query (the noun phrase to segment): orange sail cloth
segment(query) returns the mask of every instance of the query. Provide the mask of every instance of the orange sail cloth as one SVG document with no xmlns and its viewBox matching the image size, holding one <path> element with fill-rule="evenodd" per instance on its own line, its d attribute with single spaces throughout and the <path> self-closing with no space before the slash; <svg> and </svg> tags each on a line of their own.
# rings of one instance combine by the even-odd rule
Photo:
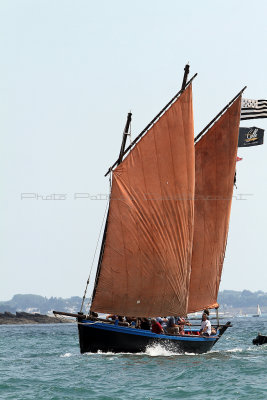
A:
<svg viewBox="0 0 267 400">
<path fill-rule="evenodd" d="M 203 137 L 195 144 L 195 177 L 196 181 L 195 192 L 195 217 L 192 262 L 188 308 L 188 313 L 218 306 L 217 299 L 223 264 L 227 239 L 233 191 L 237 152 L 239 130 L 241 97 L 239 97 Z"/>
<path fill-rule="evenodd" d="M 195 173 L 193 121 L 192 88 L 190 84 L 189 86 L 137 144 L 130 153 L 114 171 L 105 245 L 100 272 L 91 308 L 93 311 L 127 316 L 144 317 L 171 315 L 185 315 L 187 307 L 193 237 L 193 220 Z"/>
</svg>

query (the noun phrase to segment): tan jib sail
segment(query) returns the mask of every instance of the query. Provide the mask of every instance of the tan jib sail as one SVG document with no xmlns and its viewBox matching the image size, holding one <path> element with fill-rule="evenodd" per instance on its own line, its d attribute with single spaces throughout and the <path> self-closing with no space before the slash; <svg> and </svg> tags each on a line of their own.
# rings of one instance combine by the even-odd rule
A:
<svg viewBox="0 0 267 400">
<path fill-rule="evenodd" d="M 187 306 L 193 235 L 193 222 L 195 171 L 192 96 L 191 84 L 180 96 L 138 143 L 118 167 L 113 171 L 111 196 L 104 251 L 91 308 L 92 311 L 139 317 L 173 315 L 185 315 Z"/>
<path fill-rule="evenodd" d="M 194 211 L 195 215 L 194 234 L 188 308 L 188 313 L 198 311 L 207 308 L 213 308 L 217 306 L 217 298 L 221 276 L 228 232 L 236 163 L 240 116 L 241 95 L 203 137 L 195 144 L 195 207 Z"/>
</svg>

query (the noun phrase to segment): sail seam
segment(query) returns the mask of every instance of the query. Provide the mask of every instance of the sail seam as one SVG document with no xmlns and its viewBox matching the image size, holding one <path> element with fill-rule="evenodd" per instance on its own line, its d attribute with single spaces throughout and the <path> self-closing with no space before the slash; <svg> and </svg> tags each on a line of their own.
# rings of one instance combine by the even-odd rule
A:
<svg viewBox="0 0 267 400">
<path fill-rule="evenodd" d="M 204 250 L 206 247 L 205 240 L 206 242 L 206 236 L 204 235 L 203 245 L 202 258 L 201 273 L 199 283 L 201 286 L 201 279 L 204 267 L 204 259 L 205 257 Z M 204 232 L 206 232 L 206 209 L 204 201 L 204 199 L 202 199 L 204 208 L 204 219 L 203 223 L 204 227 Z M 202 174 L 202 178 L 204 181 L 203 170 L 203 152 L 201 152 L 201 158 Z M 199 286 L 199 292 L 201 288 Z M 205 143 L 204 144 L 205 146 Z"/>
<path fill-rule="evenodd" d="M 170 132 L 169 123 L 167 119 L 167 126 L 169 141 L 171 157 L 172 163 L 171 163 L 172 165 L 174 180 L 176 175 L 175 171 L 173 158 L 172 145 L 171 137 Z M 179 303 L 179 307 L 180 306 L 181 300 L 177 293 L 175 291 L 173 287 L 175 297 L 176 297 Z M 184 123 L 183 125 L 183 137 L 185 143 L 184 132 Z M 176 199 L 175 206 L 177 206 L 177 201 Z M 179 217 L 179 218 L 181 222 L 181 214 Z M 181 110 L 181 103 L 179 109 Z M 178 239 L 176 238 L 174 238 L 174 241 Z M 183 123 L 183 119 L 182 117 L 182 121 Z M 175 184 L 175 188 L 176 190 L 176 186 Z M 179 210 L 178 212 L 180 214 Z M 171 111 L 173 111 L 172 109 Z M 171 241 L 171 238 L 170 239 Z"/>
<path fill-rule="evenodd" d="M 128 301 L 127 297 L 129 284 L 128 266 L 125 254 L 126 252 L 125 240 L 124 237 L 125 237 L 123 227 L 122 219 L 121 204 L 122 199 L 117 199 L 120 219 L 120 223 L 122 235 L 123 247 L 124 251 L 123 252 L 124 265 L 126 273 L 126 298 Z M 115 291 L 113 289 L 112 301 L 114 298 L 114 293 Z M 126 200 L 125 203 L 128 208 L 129 206 L 129 205 Z M 114 279 L 112 279 L 113 285 L 114 283 Z"/>
<path fill-rule="evenodd" d="M 155 139 L 156 133 L 155 131 L 153 135 L 153 137 L 154 145 L 156 150 L 155 152 L 156 162 L 158 174 L 159 178 L 160 176 L 160 170 L 158 156 L 158 150 L 156 142 L 156 137 Z M 159 185 L 161 196 L 161 200 L 160 200 L 162 204 L 162 208 L 165 209 L 163 199 L 163 195 L 161 183 L 161 179 L 160 178 Z M 164 290 L 164 299 L 166 296 L 166 292 L 165 287 L 166 289 L 166 285 L 165 283 Z M 156 128 L 154 125 L 154 130 L 156 130 Z M 166 253 L 166 246 L 165 248 L 165 255 Z M 150 203 L 150 207 L 151 209 L 151 205 Z M 155 277 L 154 275 L 154 279 L 155 281 Z M 166 259 L 166 256 L 165 257 Z"/>
<path fill-rule="evenodd" d="M 189 238 L 191 238 L 191 252 L 190 267 L 190 271 L 187 270 L 187 275 L 188 275 L 186 280 L 188 283 L 187 288 L 186 307 L 186 311 L 187 309 L 188 302 L 189 296 L 189 290 L 190 278 L 191 268 L 192 254 L 193 236 L 192 227 L 193 226 L 189 227 L 188 220 L 189 215 L 187 215 L 187 225 L 188 233 Z M 187 152 L 185 152 L 186 165 L 187 181 L 187 194 L 189 191 L 189 170 L 188 172 L 189 167 L 188 162 Z M 184 146 L 186 149 L 185 130 L 185 126 L 184 117 L 185 119 L 184 113 L 182 108 L 182 114 L 183 134 Z M 187 245 L 186 248 L 186 254 L 187 258 L 189 257 L 188 252 L 189 250 Z M 192 214 L 191 216 L 192 210 L 190 210 L 190 219 L 192 220 Z M 186 266 L 188 270 L 189 268 L 188 263 L 188 258 L 187 260 L 187 264 Z M 190 111 L 191 113 L 192 102 L 191 100 Z M 186 199 L 187 202 L 189 202 L 189 199 Z M 189 210 L 187 210 L 187 214 L 188 214 Z M 192 193 L 189 194 L 192 195 Z M 187 111 L 188 113 L 188 108 Z"/>
</svg>

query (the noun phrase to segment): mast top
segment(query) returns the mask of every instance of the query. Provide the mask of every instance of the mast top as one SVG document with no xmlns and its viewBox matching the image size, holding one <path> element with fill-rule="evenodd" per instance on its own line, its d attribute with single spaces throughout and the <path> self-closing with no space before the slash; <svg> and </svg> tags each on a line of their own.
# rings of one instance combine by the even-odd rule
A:
<svg viewBox="0 0 267 400">
<path fill-rule="evenodd" d="M 181 89 L 183 91 L 185 90 L 187 79 L 189 73 L 190 67 L 189 62 L 185 65 L 184 70 L 184 75 L 182 84 Z"/>
<path fill-rule="evenodd" d="M 127 137 L 129 133 L 129 129 L 131 122 L 132 114 L 133 113 L 129 112 L 127 118 L 126 124 L 124 129 L 122 142 L 119 156 L 118 160 L 118 164 L 120 164 L 122 161 L 125 148 Z"/>
</svg>

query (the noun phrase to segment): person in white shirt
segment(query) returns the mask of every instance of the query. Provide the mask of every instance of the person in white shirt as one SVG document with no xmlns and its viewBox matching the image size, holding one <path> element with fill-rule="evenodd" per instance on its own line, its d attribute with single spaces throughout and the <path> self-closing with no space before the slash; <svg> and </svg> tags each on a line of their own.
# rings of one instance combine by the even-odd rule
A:
<svg viewBox="0 0 267 400">
<path fill-rule="evenodd" d="M 200 333 L 202 336 L 210 336 L 211 334 L 211 324 L 209 320 L 208 319 L 207 314 L 203 313 L 202 318 L 202 322 L 201 326 Z"/>
</svg>

